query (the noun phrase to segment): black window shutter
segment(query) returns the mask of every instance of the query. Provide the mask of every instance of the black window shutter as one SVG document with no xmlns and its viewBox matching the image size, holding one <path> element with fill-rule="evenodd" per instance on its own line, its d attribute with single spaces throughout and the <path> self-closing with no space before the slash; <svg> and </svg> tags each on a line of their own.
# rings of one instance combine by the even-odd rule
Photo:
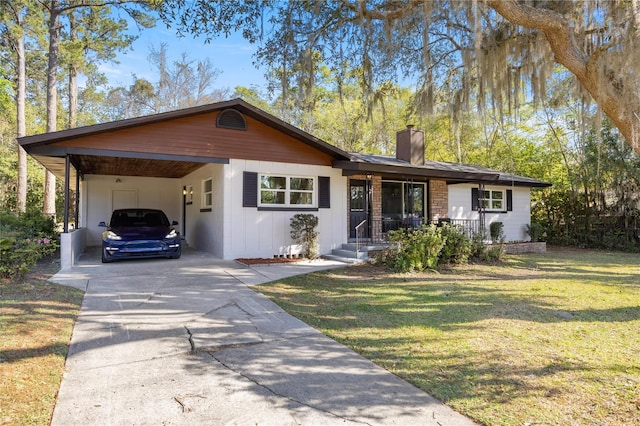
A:
<svg viewBox="0 0 640 426">
<path fill-rule="evenodd" d="M 479 189 L 477 188 L 472 188 L 471 191 L 471 201 L 472 211 L 478 211 L 479 207 Z"/>
<path fill-rule="evenodd" d="M 258 201 L 258 173 L 254 172 L 249 172 L 245 171 L 243 174 L 243 207 L 257 207 Z"/>
<path fill-rule="evenodd" d="M 318 178 L 318 185 L 319 189 L 318 196 L 318 208 L 330 208 L 330 177 L 320 176 Z"/>
<path fill-rule="evenodd" d="M 507 190 L 506 193 L 506 199 L 507 207 L 507 211 L 513 211 L 513 205 L 512 197 L 513 199 L 512 190 Z"/>
</svg>

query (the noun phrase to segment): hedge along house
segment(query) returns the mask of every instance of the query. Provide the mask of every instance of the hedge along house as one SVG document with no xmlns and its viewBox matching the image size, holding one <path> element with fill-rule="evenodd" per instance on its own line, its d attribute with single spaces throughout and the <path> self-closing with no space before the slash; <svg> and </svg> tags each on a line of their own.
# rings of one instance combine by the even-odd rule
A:
<svg viewBox="0 0 640 426">
<path fill-rule="evenodd" d="M 132 207 L 158 208 L 165 211 L 171 220 L 178 220 L 185 241 L 191 246 L 224 259 L 294 255 L 303 250 L 290 239 L 290 219 L 297 213 L 311 213 L 319 217 L 320 254 L 328 254 L 358 235 L 371 239 L 382 239 L 388 230 L 445 218 L 462 221 L 468 226 L 480 226 L 482 217 L 504 221 L 508 239 L 522 239 L 529 220 L 530 188 L 549 184 L 477 167 L 424 161 L 424 133 L 410 127 L 398 133 L 397 158 L 347 153 L 239 99 L 148 116 L 19 138 L 19 142 L 24 149 L 65 183 L 64 231 L 61 237 L 62 268 L 70 267 L 86 246 L 100 246 L 102 230 L 97 224 L 108 220 L 113 209 Z"/>
</svg>

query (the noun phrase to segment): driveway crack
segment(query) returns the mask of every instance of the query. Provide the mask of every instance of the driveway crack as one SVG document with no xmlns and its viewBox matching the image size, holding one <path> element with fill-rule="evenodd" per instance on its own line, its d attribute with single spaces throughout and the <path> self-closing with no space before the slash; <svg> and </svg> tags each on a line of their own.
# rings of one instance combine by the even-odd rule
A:
<svg viewBox="0 0 640 426">
<path fill-rule="evenodd" d="M 264 389 L 275 396 L 283 398 L 300 405 L 316 410 L 345 421 L 371 426 L 372 424 L 351 419 L 351 418 L 341 416 L 330 411 L 319 407 L 314 406 L 287 395 L 279 393 L 268 386 L 263 384 L 240 371 L 230 366 L 215 356 L 215 352 L 208 351 L 209 355 L 221 365 L 228 370 L 233 372 L 259 387 Z"/>
<path fill-rule="evenodd" d="M 191 352 L 195 352 L 195 345 L 193 340 L 193 336 L 189 328 L 185 325 L 184 327 L 187 332 L 188 336 L 188 340 L 190 344 L 191 350 Z"/>
</svg>

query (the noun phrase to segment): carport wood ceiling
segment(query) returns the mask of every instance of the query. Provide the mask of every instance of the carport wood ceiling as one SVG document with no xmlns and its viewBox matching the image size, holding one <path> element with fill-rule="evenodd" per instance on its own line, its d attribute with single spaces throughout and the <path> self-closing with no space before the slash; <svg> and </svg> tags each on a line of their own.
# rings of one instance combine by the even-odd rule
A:
<svg viewBox="0 0 640 426">
<path fill-rule="evenodd" d="M 79 170 L 82 175 L 97 174 L 104 175 L 127 176 L 161 177 L 168 178 L 181 178 L 207 164 L 206 162 L 198 162 L 173 160 L 115 157 L 104 157 L 89 155 L 71 155 L 71 160 L 74 165 L 71 169 L 69 187 L 72 188 L 75 180 L 75 167 Z M 65 158 L 34 155 L 34 157 L 59 178 L 64 180 L 65 172 Z"/>
<path fill-rule="evenodd" d="M 181 178 L 191 173 L 206 164 L 202 162 L 193 162 L 166 160 L 114 157 L 102 157 L 87 155 L 73 155 L 72 160 L 76 167 L 84 174 L 132 176 L 158 177 L 169 178 Z"/>
</svg>

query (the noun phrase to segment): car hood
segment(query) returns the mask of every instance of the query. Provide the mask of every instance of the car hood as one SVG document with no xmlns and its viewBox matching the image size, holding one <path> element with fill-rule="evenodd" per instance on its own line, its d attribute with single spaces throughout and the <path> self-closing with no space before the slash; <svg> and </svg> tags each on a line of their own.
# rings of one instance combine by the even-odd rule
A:
<svg viewBox="0 0 640 426">
<path fill-rule="evenodd" d="M 111 227 L 110 230 L 120 236 L 124 240 L 156 239 L 163 239 L 174 228 L 166 226 L 159 226 L 157 227 Z"/>
</svg>

